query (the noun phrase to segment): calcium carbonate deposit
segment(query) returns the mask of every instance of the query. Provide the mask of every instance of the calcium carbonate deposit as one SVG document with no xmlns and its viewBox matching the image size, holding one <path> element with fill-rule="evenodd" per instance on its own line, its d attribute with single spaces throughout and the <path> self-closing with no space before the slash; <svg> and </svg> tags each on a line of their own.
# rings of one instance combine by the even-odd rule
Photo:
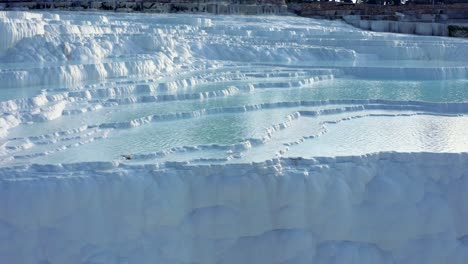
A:
<svg viewBox="0 0 468 264">
<path fill-rule="evenodd" d="M 361 31 L 341 22 L 292 17 L 135 14 L 62 12 L 0 12 L 0 217 L 0 264 L 77 264 L 214 263 L 291 264 L 295 263 L 344 264 L 467 264 L 468 259 L 468 40 L 392 34 Z"/>
</svg>

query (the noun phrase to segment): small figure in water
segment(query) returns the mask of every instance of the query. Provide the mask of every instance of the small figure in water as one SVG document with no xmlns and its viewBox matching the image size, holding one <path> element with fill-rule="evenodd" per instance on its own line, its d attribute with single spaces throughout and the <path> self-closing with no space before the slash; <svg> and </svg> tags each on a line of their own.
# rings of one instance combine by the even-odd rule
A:
<svg viewBox="0 0 468 264">
<path fill-rule="evenodd" d="M 124 155 L 121 155 L 123 159 L 124 158 L 126 160 L 132 160 L 132 155 L 128 154 Z"/>
</svg>

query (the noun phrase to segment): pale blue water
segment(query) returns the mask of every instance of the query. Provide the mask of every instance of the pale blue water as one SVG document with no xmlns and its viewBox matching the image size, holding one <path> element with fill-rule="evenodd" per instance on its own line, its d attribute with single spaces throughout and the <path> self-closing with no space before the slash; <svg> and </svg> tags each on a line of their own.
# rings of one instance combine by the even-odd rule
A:
<svg viewBox="0 0 468 264">
<path fill-rule="evenodd" d="M 5 164 L 53 163 L 120 159 L 122 154 L 156 161 L 216 158 L 231 162 L 259 161 L 280 156 L 326 156 L 362 154 L 383 151 L 468 152 L 463 130 L 468 124 L 465 115 L 468 109 L 468 41 L 460 39 L 374 33 L 357 30 L 340 22 L 320 21 L 301 18 L 265 17 L 157 16 L 110 15 L 109 22 L 85 23 L 96 15 L 62 13 L 65 24 L 51 27 L 47 36 L 33 30 L 22 37 L 8 36 L 0 48 L 0 98 L 4 114 L 2 159 Z M 63 23 L 45 18 L 44 23 L 54 25 Z M 379 99 L 384 101 L 364 101 L 369 99 Z"/>
</svg>

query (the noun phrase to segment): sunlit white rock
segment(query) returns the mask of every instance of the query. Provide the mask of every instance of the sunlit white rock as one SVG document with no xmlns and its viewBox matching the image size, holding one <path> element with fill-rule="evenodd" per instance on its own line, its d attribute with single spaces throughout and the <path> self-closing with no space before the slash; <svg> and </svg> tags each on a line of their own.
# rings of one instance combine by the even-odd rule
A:
<svg viewBox="0 0 468 264">
<path fill-rule="evenodd" d="M 468 74 L 468 47 L 466 40 L 402 35 L 361 31 L 337 21 L 322 21 L 297 17 L 239 16 L 57 12 L 0 12 L 0 137 L 0 259 L 1 263 L 136 263 L 357 263 L 461 263 L 468 263 L 467 150 L 466 133 L 468 108 L 466 87 Z M 400 30 L 424 33 L 441 30 L 431 23 L 423 26 L 374 21 L 355 21 L 375 31 Z"/>
</svg>

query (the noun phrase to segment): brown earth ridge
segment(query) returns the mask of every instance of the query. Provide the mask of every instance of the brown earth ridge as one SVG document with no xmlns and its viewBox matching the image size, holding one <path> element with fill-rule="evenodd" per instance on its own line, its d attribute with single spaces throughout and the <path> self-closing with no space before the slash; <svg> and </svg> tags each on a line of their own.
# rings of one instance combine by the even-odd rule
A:
<svg viewBox="0 0 468 264">
<path fill-rule="evenodd" d="M 42 0 L 38 1 L 20 0 L 0 0 L 0 10 L 45 9 L 74 10 L 105 10 L 123 12 L 141 12 L 164 13 L 187 12 L 200 12 L 218 14 L 242 14 L 246 15 L 267 14 L 283 14 L 287 13 L 287 6 L 285 0 L 102 0 L 98 1 L 82 0 Z"/>
</svg>

